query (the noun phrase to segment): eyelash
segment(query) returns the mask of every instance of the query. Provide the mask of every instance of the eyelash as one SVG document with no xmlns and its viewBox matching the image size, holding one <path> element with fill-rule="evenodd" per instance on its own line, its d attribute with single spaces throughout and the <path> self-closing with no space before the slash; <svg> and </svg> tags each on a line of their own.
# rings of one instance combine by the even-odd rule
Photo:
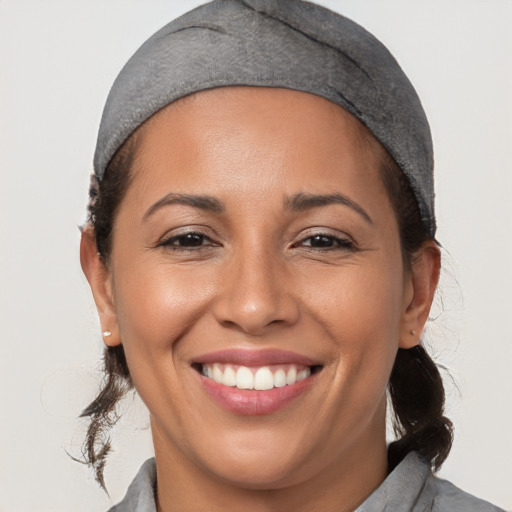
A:
<svg viewBox="0 0 512 512">
<path fill-rule="evenodd" d="M 199 250 L 212 247 L 217 246 L 208 236 L 200 232 L 191 231 L 178 234 L 165 239 L 158 243 L 156 247 L 163 247 L 175 251 L 186 251 L 186 252 Z M 180 241 L 180 239 L 184 239 L 187 237 L 196 237 L 200 238 L 202 242 L 207 241 L 211 242 L 208 244 L 204 244 L 188 246 L 174 245 L 173 244 Z"/>
<path fill-rule="evenodd" d="M 219 246 L 212 241 L 210 237 L 200 232 L 191 231 L 168 237 L 157 244 L 158 247 L 162 247 L 174 251 L 182 251 L 189 252 Z M 350 239 L 337 237 L 331 234 L 325 233 L 315 233 L 303 238 L 290 246 L 293 248 L 303 247 L 313 251 L 320 251 L 324 252 L 338 250 L 343 250 L 356 251 L 355 245 Z M 197 245 L 185 246 L 187 245 L 179 245 L 180 240 L 182 241 L 188 237 L 198 237 L 200 243 Z M 315 247 L 311 242 L 315 239 L 318 241 L 322 239 L 328 243 L 332 243 L 332 245 L 323 247 L 319 246 Z M 307 240 L 311 244 L 306 245 Z M 205 244 L 204 242 L 210 242 Z"/>
<path fill-rule="evenodd" d="M 302 239 L 298 242 L 293 244 L 292 247 L 296 247 L 301 246 L 306 248 L 309 250 L 326 252 L 329 251 L 344 250 L 355 251 L 356 248 L 354 243 L 348 238 L 343 238 L 337 237 L 331 234 L 325 233 L 314 233 Z M 314 247 L 311 243 L 312 239 L 326 239 L 331 242 L 332 242 L 332 246 L 322 247 Z M 305 241 L 310 241 L 310 243 L 310 245 L 304 245 Z"/>
</svg>

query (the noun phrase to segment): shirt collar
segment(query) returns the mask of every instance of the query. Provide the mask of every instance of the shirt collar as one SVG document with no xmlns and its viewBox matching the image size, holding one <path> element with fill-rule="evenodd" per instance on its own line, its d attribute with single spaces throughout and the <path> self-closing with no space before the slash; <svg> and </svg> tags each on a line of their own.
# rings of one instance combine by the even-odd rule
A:
<svg viewBox="0 0 512 512">
<path fill-rule="evenodd" d="M 355 512 L 420 512 L 424 510 L 429 510 L 428 505 L 433 499 L 434 491 L 429 484 L 431 471 L 427 463 L 415 452 L 410 452 L 376 490 L 359 506 Z M 156 465 L 154 459 L 149 459 L 143 465 L 129 488 L 125 497 L 119 504 L 112 508 L 109 512 L 156 512 L 155 492 L 156 488 Z"/>
</svg>

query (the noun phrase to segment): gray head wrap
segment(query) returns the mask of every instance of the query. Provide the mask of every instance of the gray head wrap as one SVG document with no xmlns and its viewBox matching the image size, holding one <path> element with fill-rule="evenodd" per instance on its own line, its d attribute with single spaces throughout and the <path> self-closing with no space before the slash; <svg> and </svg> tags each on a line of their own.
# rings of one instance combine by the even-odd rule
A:
<svg viewBox="0 0 512 512">
<path fill-rule="evenodd" d="M 123 68 L 112 87 L 103 112 L 94 159 L 94 170 L 100 181 L 113 155 L 136 128 L 164 106 L 191 93 L 215 87 L 239 85 L 287 88 L 312 93 L 330 100 L 346 109 L 363 123 L 389 152 L 408 179 L 417 200 L 424 224 L 433 238 L 435 231 L 433 176 L 433 152 L 429 125 L 416 92 L 392 55 L 376 38 L 351 20 L 319 6 L 298 0 L 216 0 L 189 12 L 165 26 L 144 43 Z"/>
</svg>

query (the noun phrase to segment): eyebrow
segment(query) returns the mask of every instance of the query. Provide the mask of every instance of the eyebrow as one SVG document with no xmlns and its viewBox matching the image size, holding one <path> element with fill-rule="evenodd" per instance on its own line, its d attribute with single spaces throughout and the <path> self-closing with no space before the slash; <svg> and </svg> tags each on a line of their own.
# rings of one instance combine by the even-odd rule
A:
<svg viewBox="0 0 512 512">
<path fill-rule="evenodd" d="M 187 194 L 169 193 L 151 206 L 146 212 L 143 217 L 143 221 L 145 221 L 158 210 L 166 206 L 175 204 L 189 206 L 216 213 L 221 213 L 225 211 L 225 208 L 222 202 L 212 196 L 204 195 L 193 195 Z"/>
<path fill-rule="evenodd" d="M 323 195 L 319 195 L 304 193 L 299 193 L 290 197 L 285 200 L 285 208 L 292 211 L 303 211 L 314 208 L 335 204 L 340 204 L 349 207 L 365 219 L 368 223 L 373 224 L 373 221 L 367 212 L 358 203 L 339 193 L 335 193 Z"/>
<path fill-rule="evenodd" d="M 310 194 L 306 193 L 298 193 L 285 199 L 285 209 L 293 211 L 303 211 L 314 208 L 335 204 L 340 204 L 348 207 L 352 209 L 364 218 L 368 223 L 373 224 L 373 221 L 369 215 L 359 204 L 340 193 L 335 193 L 323 195 Z M 143 221 L 145 221 L 158 210 L 165 206 L 177 204 L 194 207 L 199 209 L 216 213 L 222 213 L 226 210 L 223 203 L 213 196 L 169 193 L 151 206 L 146 212 L 143 217 Z"/>
</svg>

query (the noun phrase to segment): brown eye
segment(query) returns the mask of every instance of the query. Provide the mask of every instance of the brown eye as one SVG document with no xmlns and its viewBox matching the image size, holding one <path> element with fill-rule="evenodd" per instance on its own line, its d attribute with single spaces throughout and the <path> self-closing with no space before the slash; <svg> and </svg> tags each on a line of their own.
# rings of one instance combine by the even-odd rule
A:
<svg viewBox="0 0 512 512">
<path fill-rule="evenodd" d="M 203 234 L 194 232 L 190 232 L 173 236 L 166 239 L 161 242 L 159 246 L 177 250 L 182 249 L 186 250 L 189 249 L 200 248 L 215 245 L 210 238 Z"/>
<path fill-rule="evenodd" d="M 318 234 L 305 238 L 296 245 L 313 249 L 326 250 L 333 249 L 331 250 L 342 249 L 354 249 L 354 245 L 352 241 L 348 239 L 341 238 L 326 234 Z"/>
<path fill-rule="evenodd" d="M 316 236 L 310 237 L 309 242 L 310 247 L 321 248 L 333 247 L 335 244 L 335 240 L 331 237 L 326 236 L 322 235 L 318 235 Z"/>
<path fill-rule="evenodd" d="M 202 235 L 195 233 L 191 233 L 179 236 L 172 239 L 174 241 L 174 245 L 178 245 L 182 247 L 197 247 L 202 245 L 206 237 Z"/>
</svg>

